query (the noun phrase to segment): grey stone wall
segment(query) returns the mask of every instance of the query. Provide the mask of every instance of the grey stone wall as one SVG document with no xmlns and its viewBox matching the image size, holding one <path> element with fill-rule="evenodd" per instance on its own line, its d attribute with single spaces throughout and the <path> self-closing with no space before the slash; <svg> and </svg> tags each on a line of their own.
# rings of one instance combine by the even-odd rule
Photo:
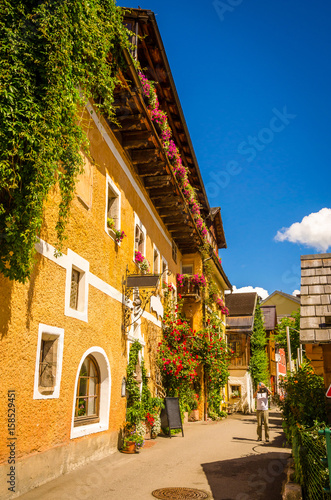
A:
<svg viewBox="0 0 331 500">
<path fill-rule="evenodd" d="M 303 343 L 331 343 L 331 325 L 328 325 L 331 315 L 331 253 L 326 254 L 306 255 L 301 256 L 301 310 L 300 333 L 300 341 Z"/>
</svg>

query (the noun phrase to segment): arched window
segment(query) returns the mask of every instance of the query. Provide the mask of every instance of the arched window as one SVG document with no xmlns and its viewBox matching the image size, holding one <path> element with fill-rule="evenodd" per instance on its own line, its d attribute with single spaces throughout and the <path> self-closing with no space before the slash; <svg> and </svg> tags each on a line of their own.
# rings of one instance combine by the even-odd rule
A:
<svg viewBox="0 0 331 500">
<path fill-rule="evenodd" d="M 88 355 L 82 364 L 79 374 L 76 395 L 75 410 L 74 427 L 99 422 L 100 378 L 99 368 L 95 359 L 92 355 Z"/>
</svg>

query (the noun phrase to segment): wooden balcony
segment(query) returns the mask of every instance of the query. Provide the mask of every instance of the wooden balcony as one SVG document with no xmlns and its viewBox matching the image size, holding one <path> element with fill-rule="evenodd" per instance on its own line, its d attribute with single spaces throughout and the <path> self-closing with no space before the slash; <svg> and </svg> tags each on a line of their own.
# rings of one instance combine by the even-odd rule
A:
<svg viewBox="0 0 331 500">
<path fill-rule="evenodd" d="M 231 357 L 229 367 L 231 369 L 239 368 L 240 369 L 247 369 L 248 367 L 247 359 L 245 354 L 241 355 L 243 356 L 235 356 Z"/>
<path fill-rule="evenodd" d="M 193 302 L 197 302 L 201 301 L 202 295 L 201 289 L 202 287 L 193 280 L 193 276 L 188 276 L 179 281 L 177 279 L 177 286 L 178 294 L 180 294 L 181 295 L 183 299 L 188 300 Z"/>
</svg>

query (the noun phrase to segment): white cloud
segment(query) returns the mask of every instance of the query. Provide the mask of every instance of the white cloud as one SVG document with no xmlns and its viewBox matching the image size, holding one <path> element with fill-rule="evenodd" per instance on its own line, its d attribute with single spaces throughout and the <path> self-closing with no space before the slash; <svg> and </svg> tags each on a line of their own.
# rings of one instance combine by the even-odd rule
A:
<svg viewBox="0 0 331 500">
<path fill-rule="evenodd" d="M 288 228 L 283 228 L 276 233 L 275 240 L 278 241 L 289 241 L 294 243 L 303 244 L 312 247 L 320 252 L 326 252 L 331 245 L 331 208 L 324 208 L 316 213 L 312 213 L 309 215 L 304 217 L 301 222 L 297 222 L 293 224 Z"/>
<path fill-rule="evenodd" d="M 233 293 L 239 293 L 256 292 L 262 299 L 263 300 L 269 296 L 269 295 L 268 291 L 260 287 L 245 286 L 245 287 L 238 288 L 235 286 L 233 286 Z"/>
<path fill-rule="evenodd" d="M 301 290 L 297 290 L 297 289 L 293 291 L 292 294 L 293 296 L 297 296 L 300 295 L 301 292 L 299 291 Z"/>
</svg>

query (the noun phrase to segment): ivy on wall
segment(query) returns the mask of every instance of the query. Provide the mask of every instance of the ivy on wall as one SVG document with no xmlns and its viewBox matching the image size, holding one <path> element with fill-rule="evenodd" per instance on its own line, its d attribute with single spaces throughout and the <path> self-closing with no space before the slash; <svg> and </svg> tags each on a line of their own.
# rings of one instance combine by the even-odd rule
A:
<svg viewBox="0 0 331 500">
<path fill-rule="evenodd" d="M 252 354 L 250 360 L 249 368 L 255 387 L 261 381 L 268 385 L 270 382 L 270 375 L 268 365 L 268 357 L 266 351 L 267 340 L 260 304 L 257 302 L 255 313 L 253 331 L 251 338 L 251 352 Z"/>
<path fill-rule="evenodd" d="M 58 182 L 61 195 L 57 225 L 58 247 L 60 251 L 65 235 L 65 226 L 68 219 L 70 203 L 73 197 L 76 177 L 82 168 L 81 150 L 88 152 L 88 143 L 80 114 L 83 109 L 84 99 L 94 98 L 103 112 L 111 117 L 114 87 L 117 83 L 118 66 L 122 64 L 121 47 L 129 47 L 128 30 L 123 26 L 121 11 L 112 0 L 27 0 L 14 2 L 7 0 L 0 0 L 1 17 L 0 22 L 0 236 L 0 271 L 8 278 L 24 282 L 29 278 L 32 269 L 36 237 L 40 232 L 43 219 L 43 204 L 51 188 Z"/>
</svg>

